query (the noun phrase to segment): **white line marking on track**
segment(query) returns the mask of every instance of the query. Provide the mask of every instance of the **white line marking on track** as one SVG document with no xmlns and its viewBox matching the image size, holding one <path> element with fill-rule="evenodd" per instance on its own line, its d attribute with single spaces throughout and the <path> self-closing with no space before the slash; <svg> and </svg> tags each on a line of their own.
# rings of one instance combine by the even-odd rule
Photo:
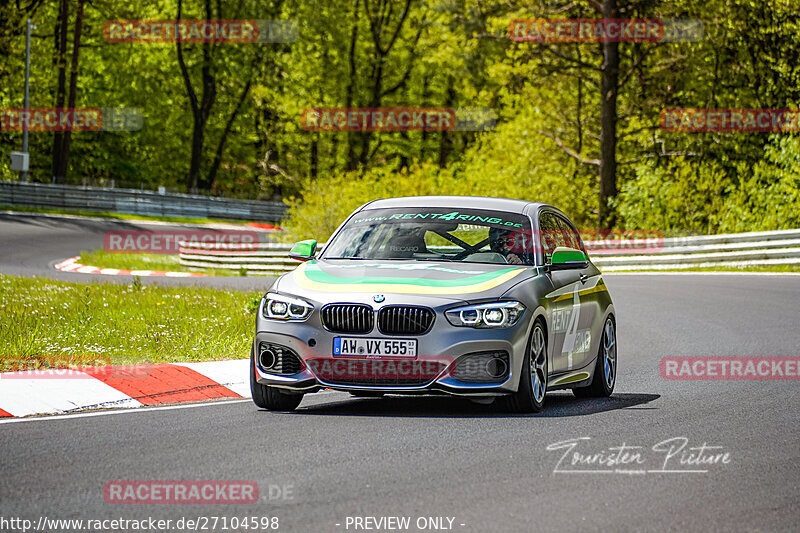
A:
<svg viewBox="0 0 800 533">
<path fill-rule="evenodd" d="M 27 422 L 58 420 L 77 418 L 84 418 L 122 414 L 149 412 L 155 411 L 184 409 L 198 407 L 221 405 L 251 401 L 251 398 L 234 400 L 198 403 L 156 407 L 147 407 L 128 409 L 124 409 L 109 411 L 100 411 L 50 416 L 15 418 L 0 420 L 0 424 L 18 423 Z"/>
<path fill-rule="evenodd" d="M 182 409 L 233 404 L 247 402 L 252 402 L 251 398 L 206 402 L 176 405 L 155 407 L 148 407 L 117 409 L 110 411 L 95 411 L 91 412 L 46 416 L 15 418 L 0 419 L 0 425 L 14 423 L 45 421 L 104 416 L 123 414 Z M 342 391 L 325 390 L 308 395 L 311 397 L 329 394 L 343 394 Z"/>
</svg>

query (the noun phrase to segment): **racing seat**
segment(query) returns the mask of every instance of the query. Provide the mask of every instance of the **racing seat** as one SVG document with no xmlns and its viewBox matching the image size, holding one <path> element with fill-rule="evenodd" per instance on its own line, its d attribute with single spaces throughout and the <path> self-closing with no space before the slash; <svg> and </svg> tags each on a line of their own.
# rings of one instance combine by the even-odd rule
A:
<svg viewBox="0 0 800 533">
<path fill-rule="evenodd" d="M 429 253 L 423 235 L 416 231 L 412 233 L 398 234 L 391 237 L 383 248 L 382 258 L 390 259 L 394 258 L 399 259 L 413 258 L 415 254 L 424 254 Z"/>
</svg>

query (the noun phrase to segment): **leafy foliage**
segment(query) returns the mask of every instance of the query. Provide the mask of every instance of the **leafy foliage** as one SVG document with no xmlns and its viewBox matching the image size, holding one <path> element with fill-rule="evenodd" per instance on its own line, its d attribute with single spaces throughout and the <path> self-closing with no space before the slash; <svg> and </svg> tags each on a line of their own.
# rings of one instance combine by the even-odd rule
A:
<svg viewBox="0 0 800 533">
<path fill-rule="evenodd" d="M 184 18 L 203 18 L 209 4 L 216 18 L 284 19 L 297 25 L 297 40 L 290 43 L 184 45 L 188 79 L 199 95 L 203 80 L 214 79 L 213 101 L 203 128 L 197 184 L 207 194 L 269 199 L 286 198 L 290 206 L 287 236 L 325 238 L 353 208 L 374 198 L 407 194 L 458 194 L 503 196 L 545 201 L 559 206 L 583 226 L 595 225 L 599 207 L 598 165 L 601 158 L 600 81 L 604 58 L 598 43 L 517 43 L 508 38 L 508 23 L 515 18 L 599 18 L 594 1 L 561 4 L 540 0 L 509 2 L 502 0 L 319 0 L 254 2 L 181 0 Z M 799 145 L 794 134 L 669 132 L 659 129 L 659 112 L 665 108 L 800 108 L 800 16 L 794 0 L 709 0 L 700 5 L 691 0 L 617 1 L 621 17 L 701 19 L 704 38 L 690 41 L 621 43 L 616 154 L 618 196 L 613 202 L 619 226 L 707 232 L 797 226 Z M 108 43 L 102 33 L 108 19 L 171 19 L 178 13 L 178 0 L 132 0 L 123 4 L 101 0 L 85 4 L 77 99 L 77 106 L 140 108 L 145 126 L 137 132 L 74 132 L 67 182 L 184 190 L 193 188 L 190 173 L 195 117 L 174 43 Z M 59 0 L 32 0 L 0 5 L 0 108 L 20 107 L 24 66 L 24 19 L 34 19 L 31 106 L 53 106 L 57 84 L 56 34 Z M 486 132 L 313 132 L 301 128 L 300 113 L 308 107 L 369 107 L 374 105 L 490 108 L 498 116 L 496 128 Z M 32 180 L 51 181 L 52 133 L 31 132 Z M 20 146 L 21 132 L 0 132 L 0 159 Z M 18 179 L 5 164 L 0 164 L 0 179 Z M 70 1 L 69 38 L 73 37 L 75 4 Z"/>
</svg>

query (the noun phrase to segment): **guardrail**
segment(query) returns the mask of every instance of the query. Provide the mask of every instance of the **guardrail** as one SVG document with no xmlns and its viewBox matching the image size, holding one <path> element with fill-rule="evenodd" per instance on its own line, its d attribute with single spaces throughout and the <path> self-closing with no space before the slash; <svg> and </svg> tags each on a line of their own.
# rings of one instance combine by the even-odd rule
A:
<svg viewBox="0 0 800 533">
<path fill-rule="evenodd" d="M 788 265 L 800 263 L 800 229 L 774 231 L 668 238 L 658 242 L 657 247 L 650 246 L 639 248 L 620 248 L 607 247 L 592 249 L 597 243 L 586 243 L 594 264 L 604 272 L 627 270 L 669 270 L 729 266 Z"/>
<path fill-rule="evenodd" d="M 655 241 L 594 241 L 585 243 L 593 263 L 604 272 L 627 270 L 668 270 L 728 266 L 775 265 L 800 264 L 800 230 L 781 230 L 777 231 L 671 238 Z M 226 244 L 221 246 L 211 243 L 193 243 L 183 243 L 180 249 L 180 263 L 185 266 L 239 270 L 268 275 L 278 275 L 292 270 L 298 266 L 298 262 L 287 257 L 291 244 L 261 243 L 238 245 Z"/>
<path fill-rule="evenodd" d="M 230 199 L 197 195 L 173 193 L 161 193 L 153 191 L 130 189 L 74 186 L 0 181 L 0 205 L 57 209 L 69 209 L 154 216 L 190 217 L 276 223 L 280 221 L 286 210 L 286 206 L 279 202 Z"/>
<path fill-rule="evenodd" d="M 298 266 L 301 262 L 287 257 L 292 244 L 258 242 L 245 244 L 224 244 L 192 242 L 182 243 L 179 249 L 180 265 L 192 267 L 226 269 L 239 271 L 243 269 L 250 273 L 269 275 L 279 275 L 292 270 Z"/>
</svg>

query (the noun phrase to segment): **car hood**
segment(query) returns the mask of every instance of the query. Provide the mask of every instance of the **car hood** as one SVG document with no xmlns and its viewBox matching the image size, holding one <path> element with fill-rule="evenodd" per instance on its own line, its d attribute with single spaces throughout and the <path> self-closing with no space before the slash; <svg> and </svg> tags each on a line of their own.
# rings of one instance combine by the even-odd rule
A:
<svg viewBox="0 0 800 533">
<path fill-rule="evenodd" d="M 418 295 L 443 300 L 461 301 L 500 296 L 512 286 L 536 274 L 535 268 L 512 265 L 419 261 L 341 260 L 306 262 L 281 279 L 276 289 L 287 293 L 309 297 L 317 301 L 359 301 L 370 299 L 375 295 Z"/>
</svg>

